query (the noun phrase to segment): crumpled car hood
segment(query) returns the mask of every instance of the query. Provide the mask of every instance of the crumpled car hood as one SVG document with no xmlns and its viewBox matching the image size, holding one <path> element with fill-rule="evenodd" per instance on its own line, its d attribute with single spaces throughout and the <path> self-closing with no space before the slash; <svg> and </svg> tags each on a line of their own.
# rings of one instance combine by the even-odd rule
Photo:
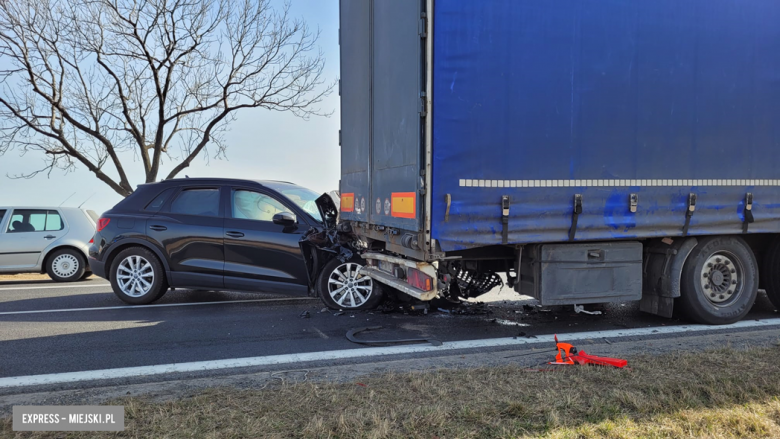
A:
<svg viewBox="0 0 780 439">
<path fill-rule="evenodd" d="M 339 193 L 335 191 L 331 191 L 322 195 L 315 201 L 319 211 L 325 223 L 326 228 L 330 229 L 335 228 L 339 220 L 339 208 L 340 200 Z"/>
</svg>

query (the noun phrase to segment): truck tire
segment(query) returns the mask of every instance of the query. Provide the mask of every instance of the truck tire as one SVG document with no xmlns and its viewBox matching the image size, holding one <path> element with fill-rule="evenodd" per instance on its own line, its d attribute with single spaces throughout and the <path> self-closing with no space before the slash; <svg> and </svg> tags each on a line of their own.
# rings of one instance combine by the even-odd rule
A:
<svg viewBox="0 0 780 439">
<path fill-rule="evenodd" d="M 46 272 L 51 279 L 57 282 L 72 282 L 80 280 L 87 269 L 86 261 L 84 257 L 79 251 L 71 249 L 65 248 L 60 250 L 55 250 L 47 259 Z"/>
<path fill-rule="evenodd" d="M 761 275 L 762 284 L 770 301 L 776 308 L 780 309 L 780 236 L 778 236 L 771 243 L 764 254 Z"/>
<path fill-rule="evenodd" d="M 686 261 L 682 274 L 680 305 L 684 314 L 690 319 L 699 323 L 715 325 L 729 324 L 739 321 L 749 312 L 757 297 L 758 281 L 758 272 L 756 259 L 751 249 L 741 238 L 732 236 L 720 236 L 701 239 Z"/>
<path fill-rule="evenodd" d="M 376 308 L 383 300 L 384 294 L 378 283 L 369 277 L 357 274 L 358 269 L 364 265 L 363 259 L 357 257 L 345 262 L 334 259 L 325 264 L 317 280 L 317 292 L 326 306 L 331 309 L 338 310 L 363 310 Z"/>
<path fill-rule="evenodd" d="M 154 253 L 144 247 L 130 247 L 120 252 L 113 260 L 110 270 L 110 280 L 113 291 L 123 302 L 134 305 L 142 305 L 151 303 L 162 297 L 168 289 L 165 273 L 162 265 Z"/>
</svg>

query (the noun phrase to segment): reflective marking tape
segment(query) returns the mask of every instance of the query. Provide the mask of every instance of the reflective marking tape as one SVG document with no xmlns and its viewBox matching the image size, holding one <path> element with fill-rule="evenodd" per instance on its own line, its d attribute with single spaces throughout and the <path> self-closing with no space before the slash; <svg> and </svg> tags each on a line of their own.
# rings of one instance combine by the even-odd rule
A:
<svg viewBox="0 0 780 439">
<path fill-rule="evenodd" d="M 416 194 L 413 192 L 406 192 L 402 193 L 391 193 L 391 217 L 407 218 L 416 219 Z"/>
<path fill-rule="evenodd" d="M 345 193 L 341 195 L 341 202 L 340 204 L 342 212 L 354 212 L 354 193 Z"/>
<path fill-rule="evenodd" d="M 666 179 L 644 180 L 493 180 L 459 179 L 459 187 L 517 188 L 560 187 L 688 187 L 711 186 L 739 186 L 744 187 L 765 186 L 769 187 L 780 186 L 780 180 L 756 179 L 741 180 L 729 179 Z"/>
</svg>

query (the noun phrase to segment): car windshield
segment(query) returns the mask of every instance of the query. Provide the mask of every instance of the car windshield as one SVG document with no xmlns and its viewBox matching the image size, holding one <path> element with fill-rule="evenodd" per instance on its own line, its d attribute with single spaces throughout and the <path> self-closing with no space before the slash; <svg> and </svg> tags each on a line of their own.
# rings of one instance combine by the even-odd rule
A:
<svg viewBox="0 0 780 439">
<path fill-rule="evenodd" d="M 284 196 L 321 223 L 323 220 L 316 204 L 316 199 L 322 195 L 309 189 L 289 184 L 279 184 L 263 182 L 264 185 L 278 192 Z"/>
</svg>

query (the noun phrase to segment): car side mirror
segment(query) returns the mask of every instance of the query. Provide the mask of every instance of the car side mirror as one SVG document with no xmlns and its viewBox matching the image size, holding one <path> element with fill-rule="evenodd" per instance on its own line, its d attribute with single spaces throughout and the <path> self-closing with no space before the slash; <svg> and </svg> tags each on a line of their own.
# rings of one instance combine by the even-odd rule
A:
<svg viewBox="0 0 780 439">
<path fill-rule="evenodd" d="M 296 224 L 297 220 L 296 216 L 294 214 L 287 212 L 283 212 L 274 215 L 272 219 L 274 224 L 286 226 L 290 226 Z"/>
</svg>

